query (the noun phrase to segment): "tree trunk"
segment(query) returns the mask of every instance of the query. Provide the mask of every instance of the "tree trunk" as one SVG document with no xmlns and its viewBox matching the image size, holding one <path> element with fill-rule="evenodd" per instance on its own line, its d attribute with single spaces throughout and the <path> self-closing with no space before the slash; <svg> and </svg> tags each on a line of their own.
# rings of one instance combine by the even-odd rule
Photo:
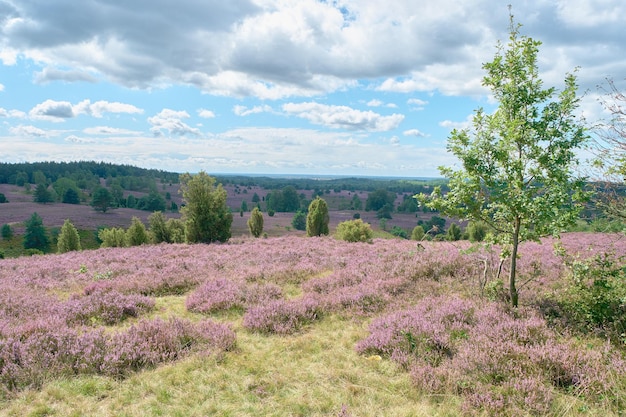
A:
<svg viewBox="0 0 626 417">
<path fill-rule="evenodd" d="M 516 267 L 517 255 L 519 243 L 519 236 L 521 224 L 521 220 L 518 216 L 515 220 L 514 230 L 512 242 L 512 248 L 510 269 L 509 282 L 509 289 L 511 304 L 514 308 L 518 308 L 518 293 L 516 287 Z"/>
</svg>

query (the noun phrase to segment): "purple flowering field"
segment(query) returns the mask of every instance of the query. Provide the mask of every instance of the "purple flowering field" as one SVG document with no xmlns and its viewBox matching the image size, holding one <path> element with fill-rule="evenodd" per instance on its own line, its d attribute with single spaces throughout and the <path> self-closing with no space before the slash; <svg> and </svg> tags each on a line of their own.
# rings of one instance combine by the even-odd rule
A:
<svg viewBox="0 0 626 417">
<path fill-rule="evenodd" d="M 570 272 L 554 251 L 554 239 L 523 245 L 519 262 L 520 308 L 512 312 L 505 303 L 485 296 L 485 280 L 492 281 L 499 265 L 497 248 L 470 250 L 470 242 L 421 242 L 375 239 L 371 244 L 342 242 L 331 237 L 309 238 L 290 236 L 266 239 L 233 239 L 227 244 L 195 245 L 147 245 L 0 260 L 0 411 L 55 382 L 87 378 L 121 381 L 196 357 L 213 358 L 216 373 L 228 363 L 244 360 L 250 340 L 279 344 L 310 335 L 309 344 L 336 342 L 327 340 L 319 342 L 325 323 L 339 323 L 356 328 L 358 340 L 336 341 L 366 363 L 378 363 L 376 372 L 381 385 L 366 389 L 383 391 L 388 368 L 410 380 L 410 402 L 429 402 L 431 411 L 450 398 L 446 406 L 466 415 L 620 415 L 626 407 L 626 363 L 623 346 L 600 338 L 584 338 L 551 325 L 542 314 L 541 304 L 560 288 Z M 562 236 L 562 244 L 573 258 L 584 259 L 600 253 L 626 254 L 626 241 L 617 235 L 573 233 Z M 271 415 L 377 415 L 356 396 L 306 412 L 290 411 Z M 264 404 L 277 400 L 263 387 L 254 383 L 254 401 Z M 179 302 L 184 315 L 167 309 L 167 302 Z M 255 415 L 251 410 L 228 415 Z M 146 409 L 136 415 L 152 415 Z M 506 266 L 501 274 L 506 282 Z"/>
</svg>

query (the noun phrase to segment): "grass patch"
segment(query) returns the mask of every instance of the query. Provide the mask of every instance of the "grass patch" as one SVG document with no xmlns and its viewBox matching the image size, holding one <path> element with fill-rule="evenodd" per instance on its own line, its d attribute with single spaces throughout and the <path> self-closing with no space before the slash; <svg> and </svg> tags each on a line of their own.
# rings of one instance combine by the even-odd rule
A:
<svg viewBox="0 0 626 417">
<path fill-rule="evenodd" d="M 344 404 L 351 415 L 360 416 L 396 415 L 401 416 L 451 416 L 459 414 L 458 401 L 452 397 L 444 406 L 420 398 L 411 383 L 409 375 L 389 361 L 358 355 L 354 348 L 355 343 L 365 336 L 367 325 L 329 315 L 306 332 L 287 337 L 268 336 L 247 332 L 236 323 L 238 341 L 236 350 L 216 357 L 199 355 L 152 370 L 138 373 L 121 382 L 103 377 L 85 377 L 51 382 L 38 392 L 25 392 L 12 401 L 0 405 L 0 416 L 50 415 L 55 416 L 89 415 L 94 416 L 204 416 L 209 415 L 232 416 L 338 416 Z M 179 313 L 184 306 L 184 297 L 167 297 L 157 302 L 156 314 Z"/>
</svg>

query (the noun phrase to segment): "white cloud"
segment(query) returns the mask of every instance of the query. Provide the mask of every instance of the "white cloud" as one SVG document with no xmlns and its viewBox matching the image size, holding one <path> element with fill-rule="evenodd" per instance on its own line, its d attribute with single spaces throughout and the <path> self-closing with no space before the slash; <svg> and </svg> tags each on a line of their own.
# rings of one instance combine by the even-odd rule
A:
<svg viewBox="0 0 626 417">
<path fill-rule="evenodd" d="M 456 121 L 446 120 L 439 122 L 439 126 L 452 130 L 454 129 L 461 130 L 468 129 L 472 127 L 474 115 L 468 115 L 465 121 Z"/>
<path fill-rule="evenodd" d="M 115 102 L 99 101 L 92 103 L 88 100 L 84 100 L 74 105 L 66 101 L 56 101 L 48 99 L 42 103 L 38 104 L 30 110 L 29 115 L 32 119 L 59 122 L 72 118 L 82 114 L 90 115 L 97 118 L 102 118 L 104 113 L 125 113 L 132 114 L 143 113 L 143 110 L 129 104 Z"/>
<path fill-rule="evenodd" d="M 395 114 L 388 116 L 383 116 L 377 113 L 370 111 L 361 111 L 345 106 L 325 105 L 313 102 L 305 103 L 288 103 L 282 106 L 284 112 L 309 120 L 313 124 L 328 126 L 328 127 L 352 130 L 375 131 L 386 131 L 394 129 L 403 121 L 405 115 Z"/>
<path fill-rule="evenodd" d="M 241 105 L 237 105 L 233 107 L 233 113 L 239 116 L 247 116 L 253 114 L 268 112 L 272 112 L 271 106 L 267 105 L 259 106 L 255 106 L 251 108 Z"/>
<path fill-rule="evenodd" d="M 403 135 L 406 136 L 424 137 L 428 137 L 429 135 L 424 133 L 417 129 L 411 129 L 403 132 Z"/>
<path fill-rule="evenodd" d="M 12 109 L 13 110 L 7 110 L 3 108 L 0 108 L 0 117 L 7 118 L 25 118 L 27 114 L 21 111 Z"/>
<path fill-rule="evenodd" d="M 83 129 L 83 133 L 90 135 L 138 135 L 142 133 L 140 132 L 126 129 L 110 127 L 106 126 L 97 126 Z"/>
<path fill-rule="evenodd" d="M 77 144 L 94 143 L 94 141 L 90 139 L 82 138 L 75 135 L 70 135 L 64 139 L 65 142 Z"/>
<path fill-rule="evenodd" d="M 46 131 L 31 125 L 19 125 L 9 129 L 10 133 L 15 136 L 24 137 L 22 136 L 31 137 L 39 137 L 44 138 L 49 136 L 49 132 Z"/>
<path fill-rule="evenodd" d="M 54 81 L 78 82 L 81 81 L 92 83 L 98 82 L 96 78 L 87 72 L 79 70 L 66 70 L 66 71 L 48 67 L 39 72 L 35 73 L 35 83 L 45 84 Z"/>
<path fill-rule="evenodd" d="M 5 88 L 5 87 L 4 85 L 0 83 L 0 92 L 3 92 Z"/>
<path fill-rule="evenodd" d="M 428 103 L 428 101 L 421 100 L 421 99 L 412 98 L 408 100 L 407 99 L 407 104 L 420 108 L 424 108 Z"/>
<path fill-rule="evenodd" d="M 72 104 L 66 101 L 56 101 L 48 99 L 42 103 L 38 104 L 32 109 L 30 110 L 29 115 L 32 119 L 52 121 L 53 122 L 59 122 L 69 118 L 75 117 L 75 115 Z"/>
<path fill-rule="evenodd" d="M 103 0 L 84 2 L 59 0 L 48 6 L 32 1 L 12 2 L 15 18 L 4 24 L 0 57 L 6 65 L 14 65 L 18 56 L 36 61 L 43 69 L 36 77 L 41 82 L 56 80 L 90 82 L 104 78 L 129 87 L 150 88 L 173 84 L 192 84 L 211 94 L 234 96 L 252 96 L 270 99 L 321 94 L 352 86 L 356 80 L 382 80 L 379 90 L 402 92 L 439 90 L 445 94 L 485 94 L 480 84 L 482 63 L 492 58 L 497 39 L 507 40 L 507 5 L 496 0 L 479 0 L 462 3 L 452 0 L 417 5 L 413 0 L 398 0 L 381 7 L 378 0 L 364 0 L 348 2 L 307 0 L 294 1 L 240 0 L 236 2 L 180 0 L 174 3 L 161 4 L 147 13 L 145 2 L 129 2 L 116 6 Z M 513 13 L 524 26 L 521 31 L 543 41 L 542 50 L 547 58 L 542 64 L 548 72 L 565 63 L 585 67 L 585 87 L 593 87 L 606 72 L 608 62 L 615 72 L 625 67 L 626 47 L 621 40 L 624 36 L 623 17 L 626 7 L 620 0 L 583 0 L 575 7 L 563 0 L 556 2 L 541 0 L 513 5 Z"/>
<path fill-rule="evenodd" d="M 199 117 L 203 118 L 207 118 L 207 119 L 211 118 L 215 118 L 215 114 L 213 111 L 205 109 L 198 109 L 197 112 Z"/>
<path fill-rule="evenodd" d="M 162 136 L 166 132 L 171 136 L 201 136 L 200 130 L 192 127 L 184 123 L 182 120 L 191 117 L 186 111 L 177 111 L 169 109 L 163 109 L 161 112 L 154 116 L 148 118 L 148 122 L 153 126 L 150 130 L 155 136 Z"/>
<path fill-rule="evenodd" d="M 368 102 L 367 101 L 367 106 L 372 107 L 379 107 L 385 104 L 380 100 L 376 99 L 373 99 Z"/>
</svg>

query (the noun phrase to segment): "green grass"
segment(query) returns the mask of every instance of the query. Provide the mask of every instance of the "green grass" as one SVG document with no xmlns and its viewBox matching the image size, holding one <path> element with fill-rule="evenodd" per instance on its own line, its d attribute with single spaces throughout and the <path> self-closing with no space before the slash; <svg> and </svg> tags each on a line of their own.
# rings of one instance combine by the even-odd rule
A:
<svg viewBox="0 0 626 417">
<path fill-rule="evenodd" d="M 235 350 L 216 356 L 200 355 L 136 374 L 122 381 L 96 376 L 51 381 L 39 391 L 21 393 L 17 398 L 0 406 L 0 416 L 254 416 L 337 416 L 344 405 L 352 416 L 453 416 L 459 414 L 458 399 L 450 398 L 442 406 L 421 397 L 412 386 L 409 376 L 390 361 L 358 355 L 354 348 L 355 343 L 367 334 L 367 323 L 331 315 L 298 334 L 290 336 L 267 336 L 249 332 L 241 327 L 241 311 L 219 313 L 215 319 L 232 323 L 238 338 Z M 158 300 L 154 315 L 165 317 L 175 315 L 193 319 L 202 317 L 185 311 L 183 297 L 165 297 Z"/>
</svg>

